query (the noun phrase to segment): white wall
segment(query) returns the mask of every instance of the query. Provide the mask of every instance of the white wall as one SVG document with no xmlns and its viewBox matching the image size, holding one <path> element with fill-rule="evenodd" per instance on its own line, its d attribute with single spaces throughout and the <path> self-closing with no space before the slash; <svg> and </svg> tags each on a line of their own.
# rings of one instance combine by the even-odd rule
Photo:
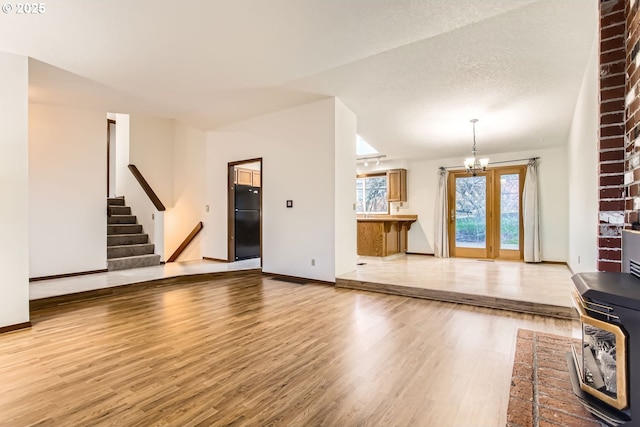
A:
<svg viewBox="0 0 640 427">
<path fill-rule="evenodd" d="M 167 255 L 165 251 L 166 247 L 164 236 L 167 231 L 163 221 L 164 214 L 157 212 L 153 204 L 128 168 L 128 164 L 134 164 L 149 184 L 167 210 L 173 206 L 173 190 L 174 120 L 136 115 L 116 114 L 116 142 L 117 146 L 116 155 L 117 160 L 116 175 L 117 196 L 125 196 L 126 204 L 131 207 L 132 211 L 143 228 L 143 232 L 149 235 L 149 242 L 156 244 L 155 253 L 160 254 L 163 261 Z"/>
<path fill-rule="evenodd" d="M 335 197 L 335 276 L 355 270 L 357 261 L 357 227 L 356 214 L 354 206 L 356 202 L 356 183 L 355 179 L 356 171 L 355 163 L 356 153 L 356 116 L 340 100 L 336 98 L 335 115 L 335 175 L 334 179 Z"/>
<path fill-rule="evenodd" d="M 175 120 L 137 115 L 130 115 L 130 146 L 129 159 L 130 163 L 136 165 L 151 187 L 165 206 L 169 207 L 173 205 L 173 161 L 174 149 L 173 145 Z"/>
<path fill-rule="evenodd" d="M 409 165 L 408 161 L 404 160 L 387 160 L 381 159 L 379 165 L 377 165 L 375 160 L 371 161 L 368 166 L 364 166 L 363 161 L 359 161 L 356 166 L 356 170 L 357 174 L 362 174 L 371 173 L 379 171 L 385 171 L 391 169 L 408 169 Z"/>
<path fill-rule="evenodd" d="M 113 195 L 117 197 L 122 196 L 127 192 L 128 185 L 130 185 L 130 178 L 131 173 L 128 168 L 130 147 L 129 124 L 130 118 L 128 114 L 123 114 L 119 113 L 114 115 L 116 123 L 115 142 L 116 142 L 115 157 L 115 191 Z"/>
<path fill-rule="evenodd" d="M 566 168 L 567 155 L 565 146 L 537 150 L 491 155 L 490 160 L 494 162 L 539 156 L 539 181 L 541 216 L 541 237 L 542 257 L 543 261 L 566 261 L 568 250 L 568 180 Z M 418 221 L 412 225 L 409 235 L 409 252 L 433 254 L 435 200 L 438 182 L 438 167 L 443 166 L 455 166 L 463 164 L 461 158 L 409 162 L 407 176 L 408 202 L 395 213 L 402 214 L 418 214 Z"/>
<path fill-rule="evenodd" d="M 206 174 L 205 164 L 206 142 L 206 133 L 176 121 L 175 128 L 173 164 L 174 180 L 173 190 L 174 204 L 165 214 L 165 254 L 171 255 L 202 218 L 205 210 Z M 202 259 L 201 244 L 204 231 L 201 232 L 194 241 L 189 245 L 178 259 L 178 261 Z"/>
<path fill-rule="evenodd" d="M 203 256 L 227 259 L 227 162 L 256 158 L 263 158 L 262 180 L 263 216 L 263 271 L 327 281 L 335 281 L 336 263 L 335 233 L 338 214 L 336 210 L 335 176 L 351 175 L 347 186 L 353 187 L 354 165 L 338 165 L 343 171 L 336 172 L 336 133 L 334 123 L 336 119 L 336 103 L 333 98 L 320 101 L 262 116 L 217 129 L 207 134 L 207 184 L 206 203 L 211 206 L 210 212 L 205 214 Z M 293 208 L 286 208 L 286 200 L 293 200 Z M 316 260 L 316 266 L 311 266 L 311 259 Z"/>
<path fill-rule="evenodd" d="M 568 141 L 569 208 L 569 249 L 568 264 L 574 272 L 597 271 L 597 262 L 598 252 L 597 248 L 598 230 L 598 125 L 599 121 L 598 90 L 598 41 L 596 37 L 592 48 L 589 62 L 586 69 L 576 107 Z"/>
<path fill-rule="evenodd" d="M 30 277 L 36 277 L 106 269 L 106 111 L 83 110 L 53 105 L 29 104 L 29 178 L 30 206 L 29 221 L 30 243 Z"/>
<path fill-rule="evenodd" d="M 0 233 L 3 243 L 0 247 L 0 269 L 2 276 L 0 283 L 0 328 L 29 322 L 29 232 L 28 139 L 28 58 L 0 52 L 0 129 L 0 192 L 2 196 L 3 207 L 0 211 Z"/>
</svg>

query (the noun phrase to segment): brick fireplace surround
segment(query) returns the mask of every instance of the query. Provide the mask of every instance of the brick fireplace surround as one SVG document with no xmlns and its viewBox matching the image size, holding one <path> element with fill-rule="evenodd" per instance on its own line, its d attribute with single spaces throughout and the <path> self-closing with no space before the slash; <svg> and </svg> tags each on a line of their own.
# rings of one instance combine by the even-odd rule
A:
<svg viewBox="0 0 640 427">
<path fill-rule="evenodd" d="M 622 271 L 621 234 L 622 228 L 630 228 L 632 223 L 639 222 L 640 196 L 640 17 L 638 0 L 601 0 L 599 6 L 600 20 L 599 37 L 600 93 L 599 106 L 599 211 L 600 221 L 598 233 L 598 270 L 603 271 L 618 272 Z"/>
</svg>

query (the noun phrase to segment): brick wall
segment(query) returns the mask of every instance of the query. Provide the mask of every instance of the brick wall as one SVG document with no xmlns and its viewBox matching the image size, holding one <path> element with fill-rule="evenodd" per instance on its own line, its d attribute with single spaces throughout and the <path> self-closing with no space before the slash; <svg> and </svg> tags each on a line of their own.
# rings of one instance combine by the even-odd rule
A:
<svg viewBox="0 0 640 427">
<path fill-rule="evenodd" d="M 599 215 L 600 219 L 598 241 L 598 271 L 621 271 L 621 231 L 624 226 L 626 197 L 625 178 L 625 143 L 625 103 L 626 85 L 625 71 L 628 67 L 625 42 L 627 3 L 633 0 L 608 0 L 600 2 L 600 106 L 599 157 Z"/>
<path fill-rule="evenodd" d="M 640 20 L 638 12 L 638 1 L 627 1 L 626 8 L 626 86 L 625 90 L 626 100 L 626 122 L 625 129 L 626 133 L 625 154 L 625 180 L 626 193 L 625 220 L 627 224 L 638 222 L 638 210 L 640 210 L 640 95 L 640 61 L 638 53 L 640 46 L 640 33 L 638 27 Z"/>
</svg>

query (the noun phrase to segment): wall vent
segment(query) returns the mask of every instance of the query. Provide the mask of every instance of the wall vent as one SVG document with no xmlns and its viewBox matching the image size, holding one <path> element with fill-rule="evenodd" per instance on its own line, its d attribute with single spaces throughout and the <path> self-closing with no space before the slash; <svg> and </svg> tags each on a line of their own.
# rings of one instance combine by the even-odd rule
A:
<svg viewBox="0 0 640 427">
<path fill-rule="evenodd" d="M 632 259 L 630 261 L 630 272 L 634 277 L 639 278 L 640 278 L 640 262 L 639 262 Z"/>
</svg>

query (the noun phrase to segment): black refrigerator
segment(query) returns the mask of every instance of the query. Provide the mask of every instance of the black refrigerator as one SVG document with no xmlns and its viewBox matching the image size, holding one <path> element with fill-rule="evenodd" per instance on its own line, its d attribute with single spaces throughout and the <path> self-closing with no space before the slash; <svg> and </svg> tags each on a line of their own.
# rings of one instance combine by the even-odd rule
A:
<svg viewBox="0 0 640 427">
<path fill-rule="evenodd" d="M 235 260 L 240 260 L 260 257 L 260 187 L 256 187 L 236 184 L 234 187 L 235 197 L 235 214 L 234 218 L 235 230 Z"/>
</svg>

